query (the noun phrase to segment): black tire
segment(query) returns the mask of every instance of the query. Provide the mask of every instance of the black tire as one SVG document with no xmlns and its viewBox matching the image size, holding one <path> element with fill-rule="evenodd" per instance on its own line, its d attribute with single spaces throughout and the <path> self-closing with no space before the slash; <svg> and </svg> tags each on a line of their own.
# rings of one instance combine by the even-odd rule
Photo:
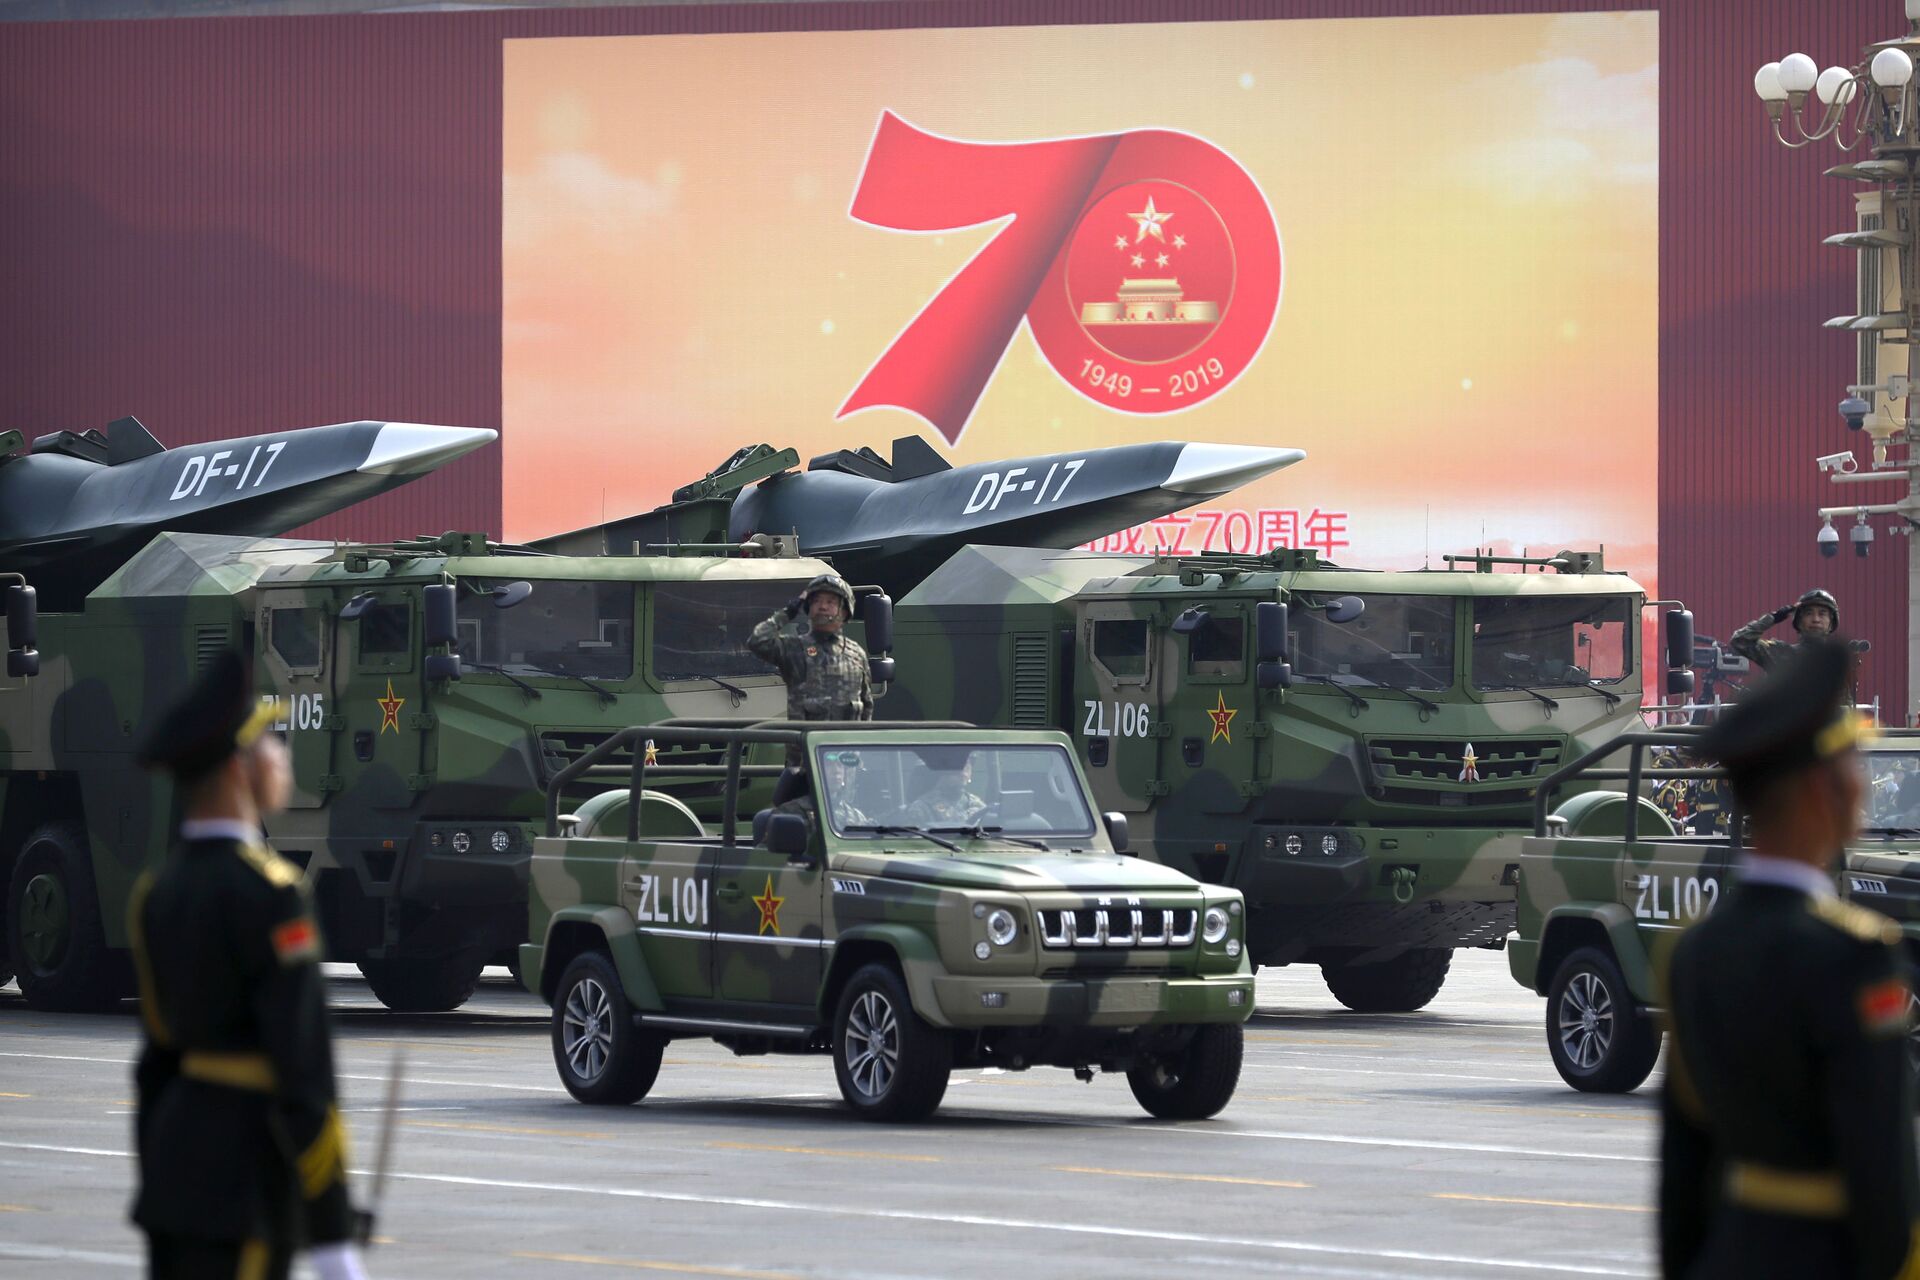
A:
<svg viewBox="0 0 1920 1280">
<path fill-rule="evenodd" d="M 85 830 L 78 823 L 56 822 L 40 826 L 27 837 L 10 878 L 6 902 L 7 954 L 27 1003 L 33 1008 L 54 1011 L 84 1011 L 110 1007 L 128 992 L 125 960 L 107 951 Z"/>
<path fill-rule="evenodd" d="M 1363 1013 L 1408 1012 L 1425 1007 L 1441 989 L 1450 967 L 1452 950 L 1441 948 L 1413 948 L 1392 959 L 1372 964 L 1322 965 L 1323 976 L 1332 994 L 1349 1009 Z"/>
<path fill-rule="evenodd" d="M 484 955 L 467 953 L 429 959 L 401 960 L 363 960 L 357 965 L 374 994 L 388 1009 L 397 1012 L 445 1012 L 458 1008 L 474 994 L 485 962 Z"/>
<path fill-rule="evenodd" d="M 1546 1032 L 1553 1063 L 1565 1082 L 1583 1092 L 1630 1093 L 1647 1079 L 1658 1057 L 1661 1039 L 1653 1019 L 1639 1009 L 1613 957 L 1598 947 L 1584 947 L 1573 952 L 1560 964 L 1548 989 Z"/>
<path fill-rule="evenodd" d="M 1244 1040 L 1243 1026 L 1236 1024 L 1200 1024 L 1182 1049 L 1173 1054 L 1141 1056 L 1127 1072 L 1128 1084 L 1141 1107 L 1156 1117 L 1173 1120 L 1197 1120 L 1212 1117 L 1227 1105 L 1237 1088 L 1243 1062 Z"/>
<path fill-rule="evenodd" d="M 510 976 L 515 984 L 523 990 L 527 990 L 523 969 L 519 957 L 518 949 L 514 948 L 506 962 Z"/>
<path fill-rule="evenodd" d="M 937 1108 L 949 1084 L 953 1060 L 953 1043 L 950 1035 L 924 1022 L 914 1010 L 903 979 L 891 966 L 873 962 L 856 971 L 840 995 L 833 1025 L 833 1058 L 839 1087 L 848 1105 L 863 1119 L 896 1122 L 922 1120 Z"/>
<path fill-rule="evenodd" d="M 564 970 L 556 990 L 551 1019 L 551 1039 L 556 1068 L 565 1088 L 578 1101 L 592 1105 L 628 1105 L 645 1097 L 657 1078 L 667 1040 L 633 1025 L 632 1011 L 613 962 L 603 951 L 587 951 L 577 956 Z"/>
</svg>

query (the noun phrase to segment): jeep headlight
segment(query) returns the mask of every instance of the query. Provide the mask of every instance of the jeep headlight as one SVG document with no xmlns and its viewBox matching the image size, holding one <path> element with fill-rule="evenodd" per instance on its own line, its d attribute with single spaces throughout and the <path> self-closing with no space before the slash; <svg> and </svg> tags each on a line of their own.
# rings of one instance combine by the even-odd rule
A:
<svg viewBox="0 0 1920 1280">
<path fill-rule="evenodd" d="M 1225 937 L 1229 928 L 1229 916 L 1225 906 L 1209 906 L 1204 914 L 1203 933 L 1204 941 L 1210 945 L 1219 944 Z"/>
<path fill-rule="evenodd" d="M 986 926 L 988 937 L 995 946 L 1006 946 L 1014 940 L 1017 932 L 1017 925 L 1013 914 L 1004 908 L 995 908 L 986 918 Z"/>
</svg>

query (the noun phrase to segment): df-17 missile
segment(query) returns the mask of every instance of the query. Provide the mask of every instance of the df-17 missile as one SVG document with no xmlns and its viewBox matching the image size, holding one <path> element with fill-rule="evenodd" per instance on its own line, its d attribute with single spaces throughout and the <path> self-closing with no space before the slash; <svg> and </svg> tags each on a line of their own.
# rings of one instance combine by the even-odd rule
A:
<svg viewBox="0 0 1920 1280">
<path fill-rule="evenodd" d="M 159 531 L 273 536 L 405 483 L 497 438 L 489 429 L 368 421 L 299 429 L 167 449 L 131 416 L 111 423 L 104 433 L 60 431 L 39 437 L 25 453 L 19 431 L 0 432 L 0 568 L 30 575 L 65 594 L 88 591 Z"/>
<path fill-rule="evenodd" d="M 1141 443 L 952 466 L 917 436 L 896 440 L 891 464 L 866 449 L 813 458 L 808 471 L 777 476 L 740 495 L 733 505 L 728 533 L 736 543 L 755 533 L 797 533 L 803 554 L 830 557 L 840 572 L 856 581 L 884 583 L 895 589 L 916 582 L 967 544 L 1068 548 L 1214 498 L 1306 457 L 1300 449 L 1175 442 Z"/>
<path fill-rule="evenodd" d="M 868 447 L 817 456 L 800 472 L 798 452 L 762 444 L 740 449 L 707 476 L 675 491 L 671 503 L 648 512 L 540 540 L 537 549 L 572 555 L 623 554 L 690 543 L 743 542 L 757 534 L 797 537 L 800 552 L 829 558 L 852 581 L 878 584 L 898 597 L 967 544 L 1072 547 L 1218 496 L 1304 458 L 1299 449 L 1170 442 L 1112 446 L 953 467 L 918 436 L 896 439 L 890 461 Z"/>
</svg>

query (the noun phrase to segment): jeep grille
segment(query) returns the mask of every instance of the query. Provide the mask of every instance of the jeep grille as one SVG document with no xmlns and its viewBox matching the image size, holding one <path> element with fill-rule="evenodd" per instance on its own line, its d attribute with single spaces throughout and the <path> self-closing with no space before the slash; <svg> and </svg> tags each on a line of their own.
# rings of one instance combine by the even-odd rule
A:
<svg viewBox="0 0 1920 1280">
<path fill-rule="evenodd" d="M 1145 908 L 1125 906 L 1111 907 L 1040 909 L 1037 914 L 1042 945 L 1047 949 L 1100 948 L 1171 948 L 1191 945 L 1195 939 L 1198 911 L 1192 908 Z"/>
</svg>

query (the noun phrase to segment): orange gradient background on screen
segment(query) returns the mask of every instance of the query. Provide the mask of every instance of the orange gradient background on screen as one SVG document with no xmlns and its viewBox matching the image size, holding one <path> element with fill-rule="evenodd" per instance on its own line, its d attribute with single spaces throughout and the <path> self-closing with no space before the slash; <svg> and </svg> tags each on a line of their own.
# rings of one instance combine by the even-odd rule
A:
<svg viewBox="0 0 1920 1280">
<path fill-rule="evenodd" d="M 505 536 L 532 539 L 653 506 L 742 446 L 764 441 L 812 455 L 919 433 L 957 463 L 1164 438 L 1305 448 L 1309 459 L 1208 506 L 1345 512 L 1346 564 L 1403 568 L 1481 543 L 1536 552 L 1606 543 L 1610 563 L 1652 585 L 1656 528 L 1657 256 L 1657 16 L 1632 13 L 509 40 L 504 48 L 503 429 Z M 1281 305 L 1265 348 L 1239 382 L 1189 411 L 1137 417 L 1083 399 L 1052 370 L 1022 328 L 954 448 L 910 412 L 880 408 L 835 421 L 840 405 L 901 329 L 997 229 L 906 235 L 855 222 L 846 212 L 882 110 L 931 132 L 971 141 L 1010 142 L 1153 127 L 1193 132 L 1232 154 L 1267 195 L 1285 253 Z"/>
</svg>

